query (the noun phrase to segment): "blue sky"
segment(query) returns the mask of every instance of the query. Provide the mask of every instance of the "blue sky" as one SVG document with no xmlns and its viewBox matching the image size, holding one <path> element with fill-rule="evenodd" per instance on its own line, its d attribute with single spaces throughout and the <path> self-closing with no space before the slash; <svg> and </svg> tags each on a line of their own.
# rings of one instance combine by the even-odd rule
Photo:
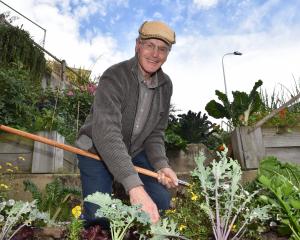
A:
<svg viewBox="0 0 300 240">
<path fill-rule="evenodd" d="M 288 89 L 292 89 L 295 85 L 294 78 L 298 83 L 300 76 L 300 0 L 163 0 L 3 0 L 8 4 L 45 28 L 47 32 L 45 48 L 61 59 L 65 59 L 69 66 L 91 68 L 94 76 L 100 75 L 110 65 L 129 58 L 133 56 L 135 40 L 139 26 L 146 20 L 162 20 L 169 24 L 176 32 L 177 42 L 174 46 L 163 68 L 171 77 L 174 85 L 173 104 L 184 113 L 188 110 L 205 112 L 204 108 L 207 102 L 216 98 L 214 93 L 216 89 L 224 91 L 224 82 L 221 61 L 223 54 L 235 51 L 243 52 L 242 56 L 229 55 L 224 58 L 224 62 L 228 92 L 236 90 L 249 92 L 257 79 L 262 79 L 264 83 L 262 87 L 271 93 L 275 87 L 280 92 L 282 84 Z M 44 32 L 22 18 L 20 18 L 13 23 L 29 31 L 34 40 L 41 43 Z M 0 3 L 0 12 L 9 10 Z"/>
</svg>

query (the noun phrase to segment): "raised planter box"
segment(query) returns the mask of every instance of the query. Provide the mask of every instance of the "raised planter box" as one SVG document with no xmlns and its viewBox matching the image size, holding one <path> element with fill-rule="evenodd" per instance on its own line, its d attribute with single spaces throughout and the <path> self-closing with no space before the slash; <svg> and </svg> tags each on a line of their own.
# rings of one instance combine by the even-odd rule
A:
<svg viewBox="0 0 300 240">
<path fill-rule="evenodd" d="M 0 165 L 5 165 L 6 163 L 10 163 L 14 166 L 18 166 L 18 172 L 29 173 L 73 173 L 77 172 L 77 160 L 75 154 L 66 151 L 38 142 L 34 142 L 31 140 L 15 135 L 7 133 L 0 133 Z M 50 132 L 40 132 L 36 134 L 53 140 L 59 142 L 64 143 L 64 137 L 59 134 L 55 131 Z"/>
<path fill-rule="evenodd" d="M 287 129 L 274 128 L 270 127 L 259 127 L 253 131 L 249 131 L 251 127 L 237 127 L 232 133 L 231 138 L 234 158 L 240 162 L 242 169 L 246 170 L 253 169 L 257 169 L 259 165 L 260 160 L 267 156 L 273 156 L 277 157 L 280 161 L 287 162 L 296 163 L 300 164 L 300 127 L 295 127 L 290 130 L 292 131 L 287 131 Z"/>
<path fill-rule="evenodd" d="M 14 166 L 18 166 L 18 170 L 22 172 L 31 172 L 31 168 L 33 151 L 34 146 L 32 141 L 19 136 L 5 133 L 1 133 L 0 136 L 0 165 L 2 165 L 2 169 L 4 170 L 4 166 L 8 163 L 10 163 Z M 13 170 L 16 171 L 16 169 Z"/>
</svg>

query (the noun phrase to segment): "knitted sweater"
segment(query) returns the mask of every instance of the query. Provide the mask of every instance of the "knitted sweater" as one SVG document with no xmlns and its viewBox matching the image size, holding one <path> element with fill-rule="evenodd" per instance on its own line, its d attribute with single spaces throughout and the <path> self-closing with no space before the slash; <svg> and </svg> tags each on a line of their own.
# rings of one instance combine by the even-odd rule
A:
<svg viewBox="0 0 300 240">
<path fill-rule="evenodd" d="M 131 159 L 144 149 L 147 156 L 154 169 L 158 170 L 164 167 L 168 167 L 168 160 L 166 156 L 164 142 L 164 131 L 167 127 L 169 112 L 170 100 L 172 93 L 172 84 L 170 78 L 160 68 L 157 73 L 158 79 L 158 86 L 155 91 L 146 124 L 138 139 L 144 144 L 138 149 L 132 153 L 131 146 L 132 133 L 138 104 L 139 95 L 138 66 L 137 57 L 131 59 L 112 66 L 105 71 L 101 77 L 97 88 L 93 105 L 91 111 L 79 132 L 76 144 L 79 148 L 99 154 L 116 180 L 122 184 L 127 192 L 132 188 L 143 184 L 134 168 Z"/>
</svg>

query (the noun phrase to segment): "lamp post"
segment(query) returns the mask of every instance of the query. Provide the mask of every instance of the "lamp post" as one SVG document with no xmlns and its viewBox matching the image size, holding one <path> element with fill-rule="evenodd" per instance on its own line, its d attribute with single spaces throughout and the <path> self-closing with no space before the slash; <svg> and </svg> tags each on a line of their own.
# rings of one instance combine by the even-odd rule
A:
<svg viewBox="0 0 300 240">
<path fill-rule="evenodd" d="M 228 99 L 228 96 L 227 87 L 225 74 L 224 63 L 224 57 L 228 55 L 236 55 L 241 56 L 242 54 L 241 52 L 235 51 L 233 52 L 224 54 L 222 58 L 222 65 L 223 73 L 224 83 L 225 89 L 225 93 Z"/>
</svg>

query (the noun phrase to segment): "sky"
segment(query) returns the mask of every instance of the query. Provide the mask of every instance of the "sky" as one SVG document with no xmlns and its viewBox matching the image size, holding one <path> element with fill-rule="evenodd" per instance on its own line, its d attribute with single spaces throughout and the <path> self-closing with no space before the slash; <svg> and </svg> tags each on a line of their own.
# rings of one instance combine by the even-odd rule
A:
<svg viewBox="0 0 300 240">
<path fill-rule="evenodd" d="M 189 110 L 205 113 L 205 105 L 212 99 L 218 100 L 214 90 L 225 92 L 224 77 L 222 63 L 223 58 L 225 77 L 228 95 L 232 101 L 231 91 L 241 91 L 250 92 L 255 82 L 261 79 L 263 83 L 262 89 L 271 95 L 274 89 L 278 91 L 293 91 L 299 83 L 300 75 L 300 0 L 294 0 L 119 0 L 0 0 L 0 13 L 10 11 L 12 16 L 18 17 L 13 23 L 28 31 L 35 41 L 42 44 L 45 32 L 45 48 L 59 59 L 65 59 L 68 66 L 92 70 L 92 76 L 99 76 L 111 65 L 130 58 L 134 55 L 135 40 L 138 35 L 138 28 L 145 20 L 157 20 L 166 22 L 176 33 L 176 43 L 162 68 L 171 77 L 173 84 L 173 90 L 172 103 L 179 113 L 185 113 Z M 5 6 L 3 2 L 37 23 L 40 27 L 36 26 Z M 241 56 L 229 54 L 235 51 L 242 52 Z"/>
</svg>

